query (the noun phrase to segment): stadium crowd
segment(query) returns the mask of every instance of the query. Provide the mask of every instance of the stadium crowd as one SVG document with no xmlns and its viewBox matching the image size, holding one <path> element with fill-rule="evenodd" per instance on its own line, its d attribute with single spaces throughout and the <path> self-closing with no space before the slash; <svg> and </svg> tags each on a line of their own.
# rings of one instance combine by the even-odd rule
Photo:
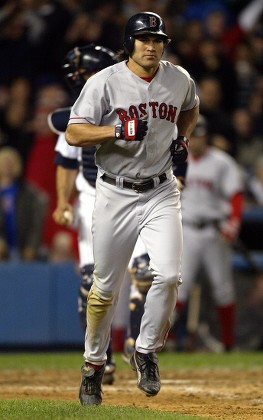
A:
<svg viewBox="0 0 263 420">
<path fill-rule="evenodd" d="M 54 147 L 57 137 L 50 130 L 47 123 L 47 114 L 60 107 L 70 105 L 69 93 L 61 69 L 63 58 L 69 49 L 91 43 L 106 46 L 117 52 L 122 48 L 123 29 L 130 15 L 149 9 L 163 16 L 171 41 L 163 57 L 186 68 L 196 82 L 201 103 L 200 112 L 208 118 L 211 143 L 229 152 L 242 167 L 247 187 L 247 205 L 262 205 L 263 187 L 262 170 L 263 148 L 263 6 L 262 0 L 210 0 L 191 1 L 155 0 L 117 0 L 113 2 L 102 0 L 10 0 L 0 2 L 0 46 L 1 54 L 0 77 L 0 147 L 12 147 L 18 152 L 23 162 L 23 178 L 46 194 L 48 201 L 47 211 L 43 223 L 43 246 L 48 252 L 55 236 L 61 229 L 52 219 L 55 202 L 55 182 Z M 74 229 L 64 228 L 73 238 L 73 248 L 76 241 Z"/>
</svg>

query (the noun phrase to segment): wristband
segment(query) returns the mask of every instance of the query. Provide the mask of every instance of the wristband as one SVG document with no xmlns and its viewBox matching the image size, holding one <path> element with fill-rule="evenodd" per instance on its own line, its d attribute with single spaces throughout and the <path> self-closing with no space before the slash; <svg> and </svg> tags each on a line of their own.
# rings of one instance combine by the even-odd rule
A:
<svg viewBox="0 0 263 420">
<path fill-rule="evenodd" d="M 186 137 L 182 135 L 179 135 L 177 138 L 177 140 L 180 140 L 184 141 L 184 142 L 188 148 L 189 144 L 189 139 Z"/>
<path fill-rule="evenodd" d="M 117 139 L 121 139 L 122 137 L 122 124 L 117 124 L 115 127 L 115 138 Z"/>
</svg>

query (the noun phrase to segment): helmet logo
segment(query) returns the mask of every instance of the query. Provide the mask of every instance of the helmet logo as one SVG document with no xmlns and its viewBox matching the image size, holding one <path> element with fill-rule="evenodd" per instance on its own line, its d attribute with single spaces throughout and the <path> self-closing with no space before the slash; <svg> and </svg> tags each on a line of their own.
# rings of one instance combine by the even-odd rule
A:
<svg viewBox="0 0 263 420">
<path fill-rule="evenodd" d="M 155 16 L 150 16 L 149 19 L 149 23 L 150 27 L 156 27 L 157 25 L 157 20 Z"/>
</svg>

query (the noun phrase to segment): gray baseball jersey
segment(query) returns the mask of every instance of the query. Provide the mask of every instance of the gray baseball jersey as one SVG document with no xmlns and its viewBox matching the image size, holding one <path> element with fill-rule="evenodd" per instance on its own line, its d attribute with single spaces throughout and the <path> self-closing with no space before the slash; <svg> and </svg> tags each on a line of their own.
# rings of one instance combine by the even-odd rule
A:
<svg viewBox="0 0 263 420">
<path fill-rule="evenodd" d="M 124 61 L 105 69 L 90 78 L 86 83 L 78 99 L 72 109 L 69 123 L 89 123 L 104 126 L 115 125 L 120 122 L 124 122 L 131 118 L 143 118 L 147 116 L 149 128 L 147 135 L 142 142 L 128 142 L 124 140 L 117 140 L 113 139 L 99 146 L 96 155 L 96 163 L 103 172 L 131 179 L 145 179 L 164 172 L 171 167 L 171 159 L 170 148 L 177 119 L 180 112 L 194 108 L 199 102 L 193 81 L 185 70 L 166 61 L 161 61 L 159 70 L 150 84 L 136 75 L 129 69 Z"/>
</svg>

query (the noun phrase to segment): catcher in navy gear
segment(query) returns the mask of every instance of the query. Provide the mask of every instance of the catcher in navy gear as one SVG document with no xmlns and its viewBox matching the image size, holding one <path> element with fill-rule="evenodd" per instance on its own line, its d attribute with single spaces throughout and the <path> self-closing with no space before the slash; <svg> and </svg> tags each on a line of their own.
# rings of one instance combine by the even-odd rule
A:
<svg viewBox="0 0 263 420">
<path fill-rule="evenodd" d="M 70 107 L 59 109 L 49 115 L 48 120 L 50 128 L 59 135 L 55 150 L 57 152 L 55 160 L 57 167 L 56 179 L 57 197 L 57 206 L 53 214 L 54 220 L 61 225 L 69 225 L 74 223 L 78 230 L 78 240 L 81 278 L 78 301 L 78 309 L 81 323 L 84 333 L 86 330 L 86 316 L 87 296 L 93 281 L 93 260 L 91 226 L 91 220 L 95 195 L 95 182 L 97 174 L 97 169 L 94 162 L 94 156 L 95 148 L 91 147 L 83 148 L 78 148 L 67 145 L 64 134 L 66 129 L 70 112 Z M 117 62 L 115 53 L 109 49 L 91 44 L 83 47 L 76 47 L 67 53 L 62 67 L 65 79 L 71 90 L 73 100 L 78 96 L 87 79 L 100 70 Z M 107 365 L 104 376 L 104 383 L 112 384 L 114 380 L 115 365 L 112 359 L 111 344 L 107 352 Z M 76 207 L 71 204 L 75 196 Z"/>
</svg>

